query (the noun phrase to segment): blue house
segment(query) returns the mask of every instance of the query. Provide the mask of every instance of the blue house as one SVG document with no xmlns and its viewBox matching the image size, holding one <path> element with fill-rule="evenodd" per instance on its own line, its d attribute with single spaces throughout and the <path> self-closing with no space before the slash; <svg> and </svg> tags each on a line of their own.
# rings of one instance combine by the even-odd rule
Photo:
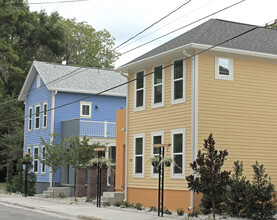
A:
<svg viewBox="0 0 277 220">
<path fill-rule="evenodd" d="M 126 82 L 126 79 L 118 73 L 110 70 L 70 66 L 51 63 L 34 61 L 31 67 L 19 96 L 18 100 L 25 103 L 25 116 L 24 152 L 29 152 L 33 157 L 37 156 L 42 157 L 42 153 L 45 149 L 41 144 L 41 137 L 45 140 L 51 141 L 50 133 L 57 133 L 61 135 L 54 141 L 73 135 L 81 137 L 85 136 L 89 137 L 90 142 L 98 142 L 106 144 L 109 148 L 106 156 L 115 161 L 116 111 L 126 107 L 126 87 L 122 86 L 99 95 L 94 95 L 100 92 L 112 87 Z M 59 186 L 73 186 L 75 179 L 73 168 L 69 167 L 63 167 L 53 176 L 48 167 L 41 163 L 38 159 L 34 159 L 33 166 L 33 171 L 37 174 L 36 193 L 41 193 L 51 185 L 54 177 Z"/>
</svg>

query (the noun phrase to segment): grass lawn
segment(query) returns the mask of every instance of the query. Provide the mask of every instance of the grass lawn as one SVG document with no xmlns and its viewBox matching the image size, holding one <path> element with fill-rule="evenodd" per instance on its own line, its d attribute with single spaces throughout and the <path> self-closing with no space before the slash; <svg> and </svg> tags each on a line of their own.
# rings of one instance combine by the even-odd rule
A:
<svg viewBox="0 0 277 220">
<path fill-rule="evenodd" d="M 1 192 L 5 192 L 6 188 L 6 183 L 0 183 L 0 192 L 3 191 Z"/>
</svg>

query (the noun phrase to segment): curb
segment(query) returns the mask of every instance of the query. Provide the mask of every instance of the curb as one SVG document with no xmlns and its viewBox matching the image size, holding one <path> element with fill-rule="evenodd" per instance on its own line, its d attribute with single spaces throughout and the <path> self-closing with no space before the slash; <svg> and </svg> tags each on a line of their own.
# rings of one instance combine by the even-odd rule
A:
<svg viewBox="0 0 277 220">
<path fill-rule="evenodd" d="M 47 212 L 54 214 L 56 214 L 62 216 L 73 218 L 84 220 L 103 220 L 103 219 L 90 216 L 70 214 L 61 211 L 57 211 L 50 209 L 49 209 L 42 207 L 35 207 L 28 205 L 16 202 L 12 202 L 0 200 L 0 204 L 7 204 L 15 206 L 17 206 L 32 210 L 37 210 Z"/>
</svg>

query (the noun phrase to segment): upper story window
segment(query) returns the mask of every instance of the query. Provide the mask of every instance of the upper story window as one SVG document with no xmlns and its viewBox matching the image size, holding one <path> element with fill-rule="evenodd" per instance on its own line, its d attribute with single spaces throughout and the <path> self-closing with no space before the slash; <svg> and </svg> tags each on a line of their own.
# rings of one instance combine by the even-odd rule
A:
<svg viewBox="0 0 277 220">
<path fill-rule="evenodd" d="M 29 153 L 31 157 L 31 146 L 28 146 L 27 149 L 27 153 Z"/>
<path fill-rule="evenodd" d="M 172 81 L 171 90 L 172 88 L 171 95 L 172 93 L 171 98 L 172 104 L 175 104 L 185 102 L 185 92 L 186 74 L 186 70 L 185 61 L 181 60 L 178 60 L 174 62 L 172 66 Z"/>
<path fill-rule="evenodd" d="M 133 167 L 134 165 L 133 173 L 134 177 L 144 177 L 144 146 L 145 134 L 135 134 L 134 137 L 134 162 Z"/>
<path fill-rule="evenodd" d="M 41 78 L 39 74 L 37 74 L 36 81 L 36 85 L 37 89 L 39 89 L 41 85 Z"/>
<path fill-rule="evenodd" d="M 48 106 L 46 101 L 43 105 L 43 128 L 46 128 L 47 126 L 47 106 Z"/>
<path fill-rule="evenodd" d="M 34 161 L 33 159 L 34 165 L 34 172 L 37 173 L 38 173 L 38 166 L 39 158 L 38 160 L 39 152 L 39 148 L 40 147 L 36 146 L 34 148 Z"/>
<path fill-rule="evenodd" d="M 136 73 L 135 93 L 135 104 L 134 109 L 137 110 L 144 110 L 145 108 L 145 82 L 144 71 L 143 71 Z"/>
<path fill-rule="evenodd" d="M 41 159 L 42 159 L 41 162 L 42 160 L 41 165 L 41 173 L 45 173 L 45 172 L 46 168 L 45 170 L 46 166 L 44 162 L 44 157 L 46 150 L 45 146 L 42 146 Z"/>
<path fill-rule="evenodd" d="M 33 111 L 33 107 L 29 107 L 28 118 L 28 131 L 31 131 L 32 129 L 32 123 Z"/>
<path fill-rule="evenodd" d="M 161 148 L 159 147 L 155 147 L 152 145 L 157 144 L 162 144 L 163 142 L 163 140 L 164 132 L 162 131 L 158 132 L 153 132 L 151 133 L 152 143 L 151 151 L 152 157 L 157 157 L 159 156 L 159 152 Z M 158 173 L 159 173 L 159 169 L 157 167 L 153 167 L 151 164 L 152 169 L 151 167 L 151 176 L 153 177 L 157 177 Z"/>
<path fill-rule="evenodd" d="M 184 178 L 185 174 L 185 129 L 176 129 L 171 131 L 172 139 L 172 156 L 175 163 L 172 167 L 172 177 L 180 178 Z"/>
<path fill-rule="evenodd" d="M 35 129 L 39 129 L 40 127 L 40 104 L 37 104 L 35 107 Z"/>
<path fill-rule="evenodd" d="M 233 59 L 229 58 L 217 57 L 215 57 L 215 79 L 217 79 L 228 80 L 233 81 Z"/>
<path fill-rule="evenodd" d="M 90 102 L 80 102 L 80 118 L 91 118 L 91 107 L 92 103 Z"/>
<path fill-rule="evenodd" d="M 152 82 L 152 107 L 160 107 L 164 105 L 164 74 L 163 67 L 161 66 L 156 66 L 158 67 L 154 67 L 154 70 Z"/>
</svg>

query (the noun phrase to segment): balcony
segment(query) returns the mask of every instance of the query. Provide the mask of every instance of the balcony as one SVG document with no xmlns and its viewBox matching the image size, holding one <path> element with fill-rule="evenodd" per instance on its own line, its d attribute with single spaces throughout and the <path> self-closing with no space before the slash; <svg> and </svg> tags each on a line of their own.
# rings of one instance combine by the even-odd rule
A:
<svg viewBox="0 0 277 220">
<path fill-rule="evenodd" d="M 116 136 L 116 122 L 100 121 L 91 121 L 76 119 L 69 119 L 71 120 L 62 121 L 62 127 L 61 136 L 64 137 L 68 137 L 72 135 L 79 136 L 97 137 L 108 138 L 115 138 Z"/>
</svg>

